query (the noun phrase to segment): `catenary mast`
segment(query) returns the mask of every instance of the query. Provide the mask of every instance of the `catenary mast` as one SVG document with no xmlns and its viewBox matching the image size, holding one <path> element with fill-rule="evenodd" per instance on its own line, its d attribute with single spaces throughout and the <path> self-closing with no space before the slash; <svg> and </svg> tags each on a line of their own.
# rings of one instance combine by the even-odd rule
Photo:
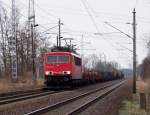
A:
<svg viewBox="0 0 150 115">
<path fill-rule="evenodd" d="M 16 42 L 17 33 L 16 28 L 17 25 L 16 20 L 17 16 L 16 15 L 16 1 L 14 0 L 12 0 L 12 34 L 10 38 L 10 45 L 9 43 L 10 47 L 11 61 L 11 72 L 12 80 L 15 81 L 18 79 L 17 72 L 17 52 L 16 45 L 17 47 Z"/>
</svg>

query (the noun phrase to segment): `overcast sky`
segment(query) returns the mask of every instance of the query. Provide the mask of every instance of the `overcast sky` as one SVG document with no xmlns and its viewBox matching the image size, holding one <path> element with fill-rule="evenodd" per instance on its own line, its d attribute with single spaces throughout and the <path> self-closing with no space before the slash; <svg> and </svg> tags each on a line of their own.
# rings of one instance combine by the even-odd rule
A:
<svg viewBox="0 0 150 115">
<path fill-rule="evenodd" d="M 150 32 L 150 1 L 148 0 L 35 0 L 36 23 L 37 23 L 41 26 L 37 27 L 42 31 L 43 31 L 47 28 L 51 27 L 56 26 L 59 18 L 60 18 L 63 24 L 62 28 L 62 32 L 63 37 L 70 37 L 75 39 L 74 41 L 78 46 L 80 48 L 81 35 L 83 34 L 85 42 L 91 42 L 91 44 L 85 44 L 84 49 L 85 47 L 84 54 L 86 55 L 93 54 L 100 54 L 105 53 L 107 57 L 107 60 L 112 61 L 116 61 L 120 63 L 122 67 L 131 67 L 132 63 L 132 52 L 129 50 L 132 50 L 132 40 L 128 38 L 124 35 L 120 33 L 115 33 L 111 34 L 109 33 L 115 32 L 119 32 L 111 27 L 105 24 L 106 21 L 119 29 L 132 36 L 132 25 L 126 24 L 127 23 L 132 23 L 132 12 L 134 7 L 136 8 L 137 16 L 137 46 L 138 64 L 143 60 L 147 53 L 144 41 Z M 26 20 L 28 15 L 28 0 L 16 0 L 17 4 L 21 10 L 21 13 L 24 15 L 21 20 Z M 1 0 L 9 10 L 11 5 L 11 0 Z M 54 43 L 56 42 L 55 35 L 46 35 L 50 37 L 49 42 Z M 105 33 L 102 35 L 94 35 L 94 33 Z M 51 30 L 51 32 L 58 32 L 56 27 L 56 29 Z M 85 50 L 87 49 L 97 49 L 95 50 Z M 104 34 L 108 32 L 109 34 Z"/>
</svg>

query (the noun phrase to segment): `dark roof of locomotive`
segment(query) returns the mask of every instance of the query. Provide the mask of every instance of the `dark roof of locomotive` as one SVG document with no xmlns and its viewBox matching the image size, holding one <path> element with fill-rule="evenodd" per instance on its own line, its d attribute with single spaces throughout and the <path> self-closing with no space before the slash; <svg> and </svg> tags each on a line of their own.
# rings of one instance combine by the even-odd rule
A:
<svg viewBox="0 0 150 115">
<path fill-rule="evenodd" d="M 69 54 L 70 56 L 70 54 L 77 57 L 81 58 L 79 55 L 73 52 L 49 52 L 45 53 L 45 55 L 49 55 L 58 54 Z"/>
</svg>

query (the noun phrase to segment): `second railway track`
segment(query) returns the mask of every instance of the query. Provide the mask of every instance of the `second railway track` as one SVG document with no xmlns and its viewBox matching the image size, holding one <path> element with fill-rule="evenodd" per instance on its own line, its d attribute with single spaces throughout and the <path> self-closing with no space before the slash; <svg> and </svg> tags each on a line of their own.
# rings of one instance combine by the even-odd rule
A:
<svg viewBox="0 0 150 115">
<path fill-rule="evenodd" d="M 26 92 L 18 94 L 19 93 L 11 95 L 3 96 L 0 97 L 0 105 L 8 104 L 11 103 L 25 100 L 37 97 L 44 96 L 56 93 L 61 92 L 63 91 L 51 91 L 39 89 L 39 90 L 34 91 L 36 90 L 32 91 L 34 92 L 29 91 L 31 92 Z"/>
<path fill-rule="evenodd" d="M 48 107 L 41 108 L 32 112 L 25 114 L 26 115 L 39 115 L 43 114 L 50 115 L 75 115 L 83 111 L 84 110 L 93 103 L 100 99 L 104 98 L 104 97 L 112 92 L 116 89 L 120 87 L 124 82 L 123 80 L 121 83 L 113 84 L 110 85 L 110 84 L 103 87 L 99 88 L 95 90 L 84 93 L 72 98 L 67 99 L 52 105 L 46 106 Z"/>
</svg>

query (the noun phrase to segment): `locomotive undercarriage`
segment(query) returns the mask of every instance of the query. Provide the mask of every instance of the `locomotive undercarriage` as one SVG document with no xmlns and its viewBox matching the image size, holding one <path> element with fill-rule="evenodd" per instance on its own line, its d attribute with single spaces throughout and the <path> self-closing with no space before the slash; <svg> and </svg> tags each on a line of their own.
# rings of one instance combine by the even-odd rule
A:
<svg viewBox="0 0 150 115">
<path fill-rule="evenodd" d="M 46 76 L 45 79 L 46 77 L 45 82 L 46 86 L 62 86 L 69 85 L 69 84 L 71 81 L 71 76 L 67 75 L 69 76 L 65 75 L 67 76 Z"/>
<path fill-rule="evenodd" d="M 68 76 L 70 75 L 66 76 L 48 76 L 44 77 L 46 78 L 45 81 L 45 85 L 48 87 L 53 88 L 60 87 L 58 88 L 66 87 L 70 87 L 68 88 L 72 87 L 71 88 L 79 86 L 84 82 L 80 79 L 72 79 L 72 76 Z"/>
</svg>

